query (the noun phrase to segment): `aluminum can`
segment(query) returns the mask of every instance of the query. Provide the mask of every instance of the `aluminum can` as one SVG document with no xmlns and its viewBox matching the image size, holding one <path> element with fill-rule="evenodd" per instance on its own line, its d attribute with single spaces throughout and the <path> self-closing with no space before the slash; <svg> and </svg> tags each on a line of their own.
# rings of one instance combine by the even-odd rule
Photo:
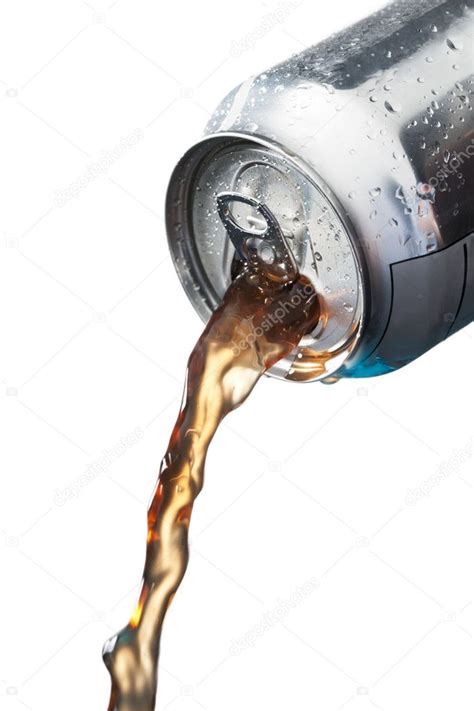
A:
<svg viewBox="0 0 474 711">
<path fill-rule="evenodd" d="M 269 372 L 276 377 L 303 382 L 378 375 L 399 369 L 474 320 L 474 1 L 397 0 L 362 21 L 249 80 L 232 90 L 216 109 L 202 138 L 180 160 L 171 178 L 166 201 L 166 216 L 169 245 L 179 278 L 198 314 L 207 321 L 232 279 L 235 250 L 220 219 L 216 204 L 218 194 L 229 191 L 253 198 L 268 206 L 277 220 L 301 272 L 309 277 L 322 297 L 323 315 L 315 331 L 305 336 L 297 349 Z M 239 202 L 234 219 L 258 230 L 258 216 L 251 207 Z"/>
</svg>

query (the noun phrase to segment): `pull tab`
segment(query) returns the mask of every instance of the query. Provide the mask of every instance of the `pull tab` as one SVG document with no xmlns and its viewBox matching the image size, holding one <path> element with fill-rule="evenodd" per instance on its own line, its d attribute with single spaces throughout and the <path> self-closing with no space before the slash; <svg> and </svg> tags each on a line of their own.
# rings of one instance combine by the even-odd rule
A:
<svg viewBox="0 0 474 711">
<path fill-rule="evenodd" d="M 262 203 L 255 199 L 238 193 L 224 192 L 217 195 L 217 208 L 219 216 L 240 258 L 245 262 L 262 264 L 267 274 L 271 277 L 280 281 L 287 282 L 293 281 L 298 276 L 298 270 L 295 260 L 277 220 L 266 204 Z M 266 230 L 258 232 L 246 230 L 237 223 L 230 210 L 230 205 L 234 202 L 239 202 L 250 206 L 262 216 L 266 223 Z"/>
</svg>

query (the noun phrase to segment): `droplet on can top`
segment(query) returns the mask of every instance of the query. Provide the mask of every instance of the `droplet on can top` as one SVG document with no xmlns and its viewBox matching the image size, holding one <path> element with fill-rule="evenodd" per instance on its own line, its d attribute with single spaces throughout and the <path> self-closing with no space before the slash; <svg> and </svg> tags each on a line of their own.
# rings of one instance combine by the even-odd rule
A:
<svg viewBox="0 0 474 711">
<path fill-rule="evenodd" d="M 458 51 L 462 50 L 464 46 L 463 42 L 460 38 L 450 37 L 451 38 L 447 38 L 446 42 L 449 48 L 454 51 Z"/>
<path fill-rule="evenodd" d="M 400 104 L 396 102 L 386 100 L 384 103 L 386 109 L 391 113 L 401 113 L 402 108 Z"/>
<path fill-rule="evenodd" d="M 395 197 L 403 202 L 405 202 L 405 196 L 403 186 L 399 185 L 401 186 L 398 186 L 395 192 Z"/>
<path fill-rule="evenodd" d="M 369 195 L 373 198 L 374 198 L 378 197 L 381 193 L 381 189 L 380 187 L 376 187 L 369 190 Z"/>
</svg>

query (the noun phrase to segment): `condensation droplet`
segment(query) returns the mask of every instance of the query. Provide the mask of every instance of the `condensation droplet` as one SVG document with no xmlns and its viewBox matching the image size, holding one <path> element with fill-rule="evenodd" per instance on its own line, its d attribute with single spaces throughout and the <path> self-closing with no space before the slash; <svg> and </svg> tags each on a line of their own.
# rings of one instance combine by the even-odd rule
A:
<svg viewBox="0 0 474 711">
<path fill-rule="evenodd" d="M 374 198 L 378 197 L 381 193 L 381 188 L 377 187 L 375 188 L 371 188 L 373 189 L 369 190 L 369 195 Z"/>
<path fill-rule="evenodd" d="M 458 50 L 458 51 L 462 50 L 464 46 L 463 41 L 459 38 L 447 38 L 446 42 L 449 48 L 454 51 Z"/>
<path fill-rule="evenodd" d="M 402 109 L 401 105 L 396 102 L 386 100 L 384 103 L 386 109 L 391 113 L 400 113 Z"/>
</svg>

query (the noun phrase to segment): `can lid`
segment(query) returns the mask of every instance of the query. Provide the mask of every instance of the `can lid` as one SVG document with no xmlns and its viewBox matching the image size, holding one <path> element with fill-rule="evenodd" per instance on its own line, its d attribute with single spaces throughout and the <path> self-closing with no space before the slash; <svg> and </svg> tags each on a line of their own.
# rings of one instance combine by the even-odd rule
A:
<svg viewBox="0 0 474 711">
<path fill-rule="evenodd" d="M 252 199 L 234 202 L 231 206 L 233 220 L 245 229 L 262 230 L 262 217 L 254 206 L 256 201 L 267 206 L 276 218 L 301 273 L 310 279 L 321 298 L 322 316 L 314 332 L 304 337 L 298 348 L 289 356 L 271 369 L 270 374 L 281 378 L 304 381 L 324 379 L 339 369 L 351 352 L 360 332 L 363 310 L 363 288 L 361 268 L 349 231 L 340 211 L 312 175 L 276 147 L 260 144 L 256 138 L 235 137 L 231 139 L 220 134 L 215 141 L 208 139 L 190 152 L 178 166 L 171 181 L 167 205 L 168 234 L 175 265 L 184 287 L 198 312 L 205 321 L 220 301 L 232 278 L 235 248 L 219 216 L 218 196 L 224 192 L 236 193 Z"/>
</svg>

